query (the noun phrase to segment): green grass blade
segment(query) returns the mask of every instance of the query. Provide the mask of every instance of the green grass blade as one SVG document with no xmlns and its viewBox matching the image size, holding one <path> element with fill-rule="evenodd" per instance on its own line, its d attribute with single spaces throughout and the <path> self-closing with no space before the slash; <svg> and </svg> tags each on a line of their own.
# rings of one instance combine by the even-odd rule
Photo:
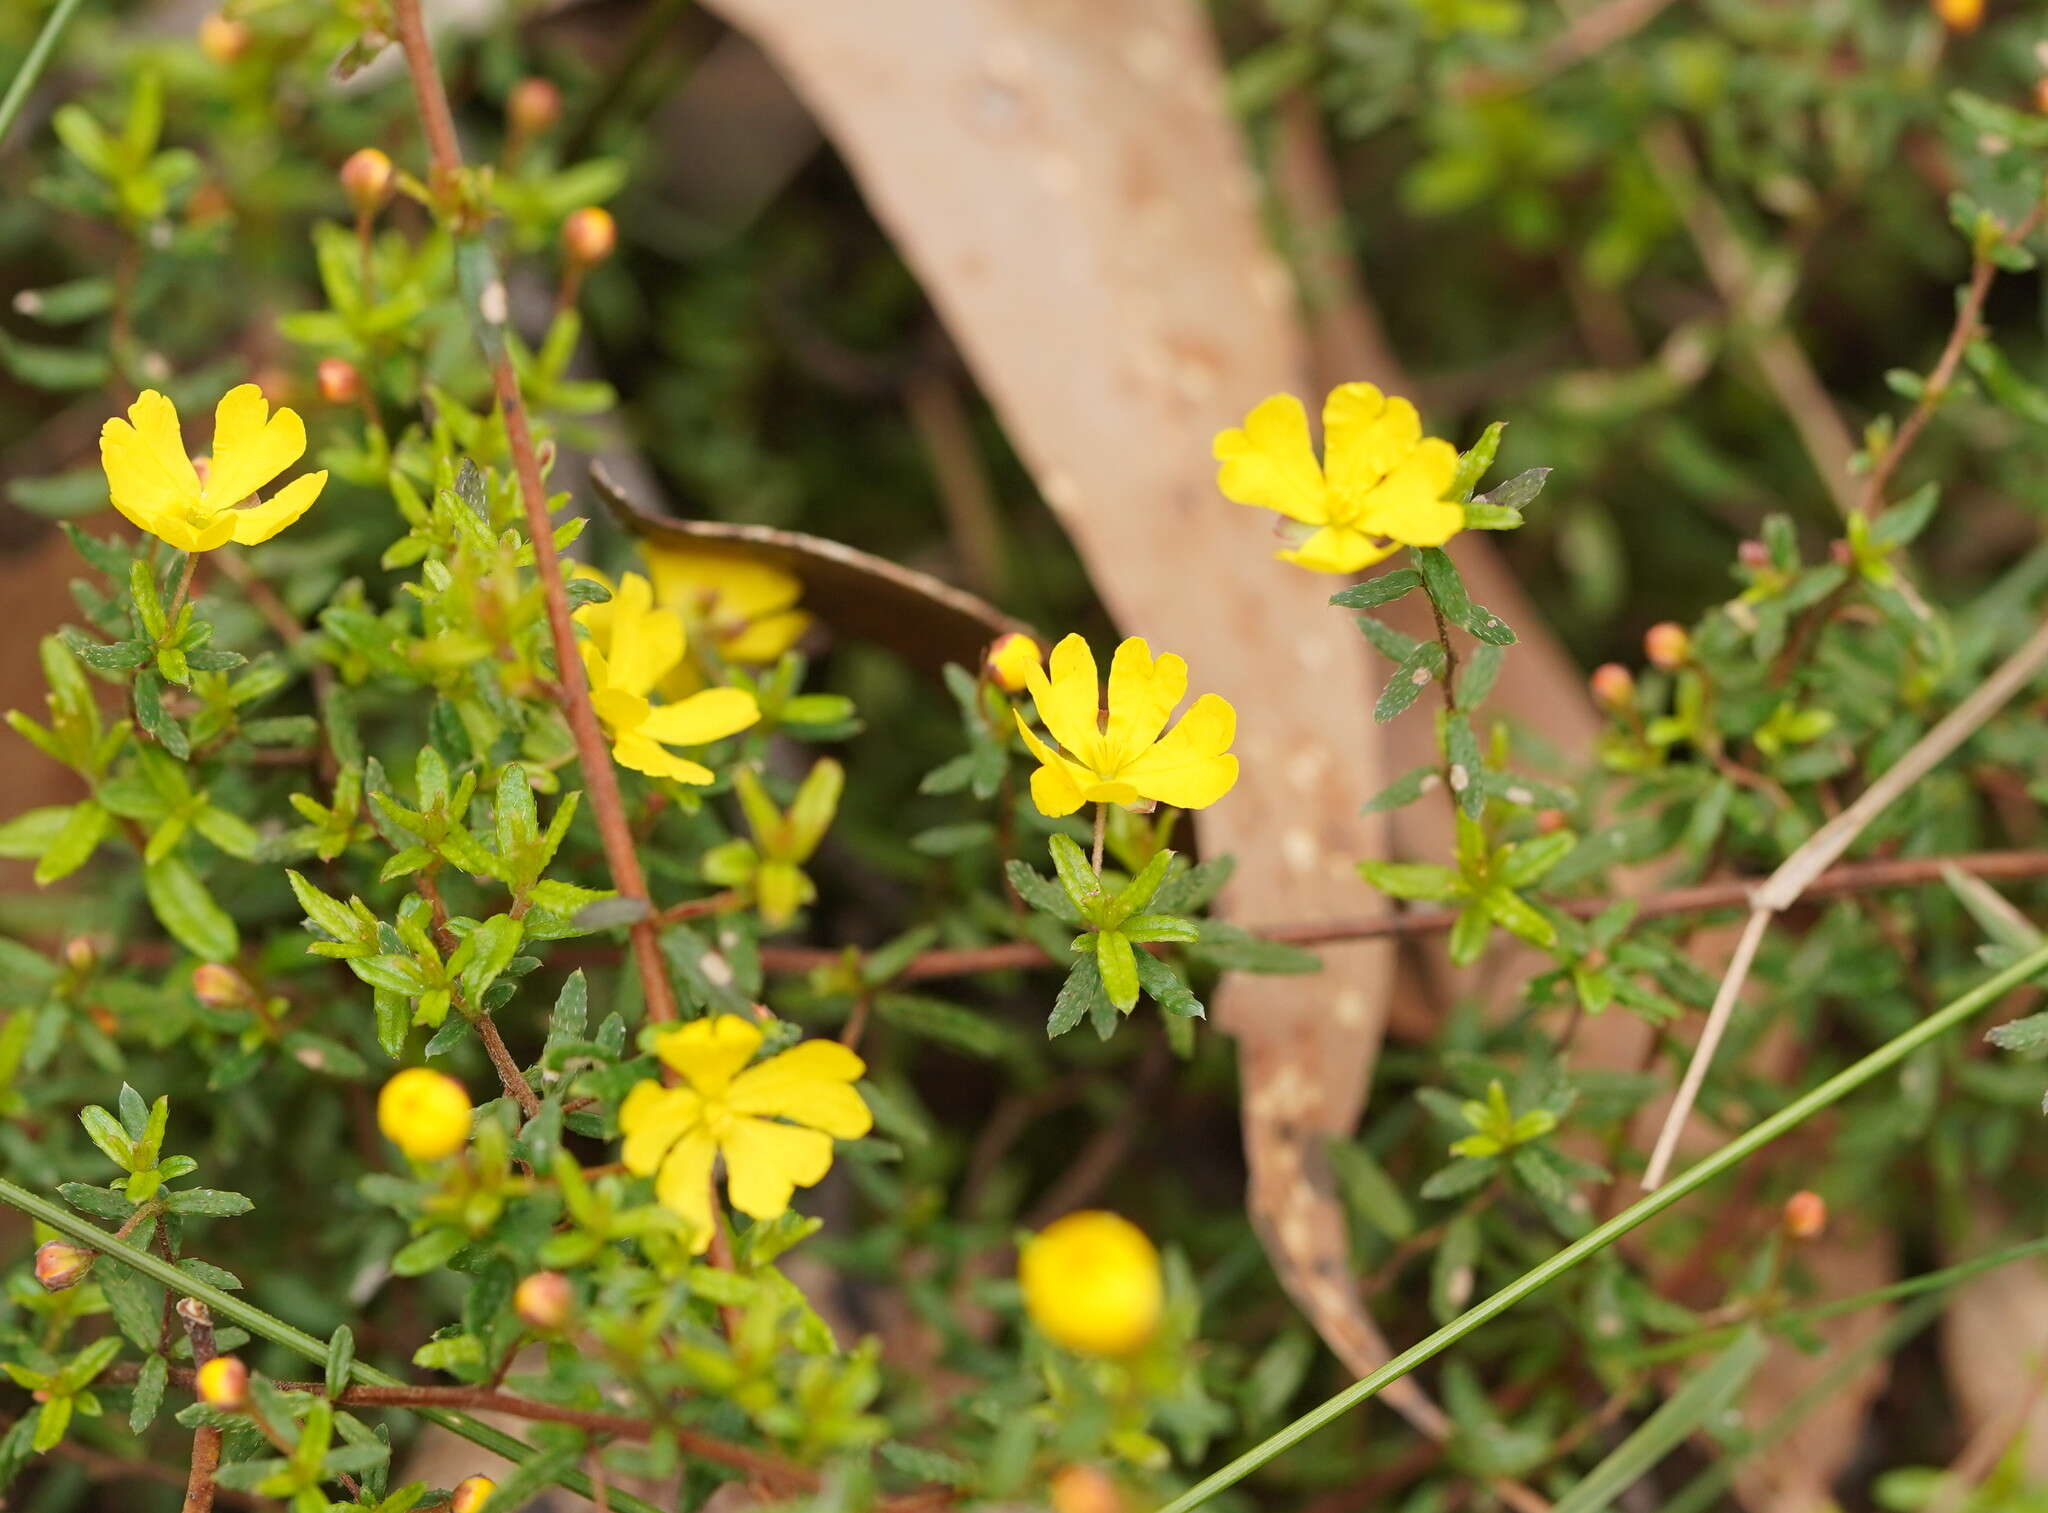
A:
<svg viewBox="0 0 2048 1513">
<path fill-rule="evenodd" d="M 0 97 L 0 146 L 4 144 L 11 127 L 50 60 L 63 34 L 82 4 L 82 0 L 58 0 L 8 88 L 4 97 Z"/>
</svg>

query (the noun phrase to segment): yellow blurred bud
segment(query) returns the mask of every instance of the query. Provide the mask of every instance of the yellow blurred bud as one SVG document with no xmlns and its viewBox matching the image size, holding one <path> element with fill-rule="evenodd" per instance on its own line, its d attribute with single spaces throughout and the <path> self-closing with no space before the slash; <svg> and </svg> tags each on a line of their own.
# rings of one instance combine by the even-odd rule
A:
<svg viewBox="0 0 2048 1513">
<path fill-rule="evenodd" d="M 222 964 L 208 962 L 195 967 L 192 976 L 192 991 L 201 1004 L 214 1008 L 229 1008 L 248 1002 L 252 996 L 250 985 L 233 969 Z"/>
<path fill-rule="evenodd" d="M 66 941 L 63 950 L 65 962 L 73 971 L 82 974 L 92 971 L 98 964 L 97 952 L 92 940 L 83 936 L 75 936 Z"/>
<path fill-rule="evenodd" d="M 1826 1201 L 1820 1194 L 1809 1190 L 1802 1190 L 1795 1193 L 1786 1201 L 1783 1212 L 1783 1226 L 1788 1237 L 1796 1241 L 1805 1241 L 1818 1238 L 1826 1228 L 1828 1213 Z"/>
<path fill-rule="evenodd" d="M 1038 1329 L 1055 1343 L 1084 1354 L 1112 1357 L 1134 1353 L 1154 1336 L 1164 1308 L 1164 1285 L 1159 1255 L 1149 1238 L 1129 1221 L 1106 1211 L 1081 1211 L 1060 1218 L 1025 1243 L 1020 1259 L 1019 1277 L 1027 1312 Z"/>
<path fill-rule="evenodd" d="M 1676 623 L 1667 621 L 1652 626 L 1645 634 L 1645 649 L 1647 658 L 1652 665 L 1664 671 L 1672 671 L 1685 664 L 1690 654 L 1690 638 L 1686 630 Z"/>
<path fill-rule="evenodd" d="M 561 243 L 565 256 L 572 265 L 586 269 L 602 262 L 612 255 L 616 247 L 616 225 L 611 215 L 601 207 L 589 206 L 571 213 L 564 222 L 561 234 Z"/>
<path fill-rule="evenodd" d="M 1596 669 L 1590 679 L 1591 692 L 1596 702 L 1609 711 L 1618 712 L 1628 709 L 1634 703 L 1635 689 L 1633 677 L 1627 668 L 1617 663 L 1607 663 Z"/>
<path fill-rule="evenodd" d="M 561 1330 L 573 1314 L 575 1300 L 572 1284 L 559 1272 L 541 1271 L 522 1278 L 515 1291 L 514 1300 L 517 1316 L 530 1328 L 550 1332 Z"/>
<path fill-rule="evenodd" d="M 380 1091 L 377 1107 L 378 1128 L 409 1158 L 418 1162 L 440 1159 L 460 1151 L 468 1141 L 473 1108 L 464 1087 L 452 1078 L 425 1067 L 405 1068 L 389 1080 Z"/>
<path fill-rule="evenodd" d="M 317 384 L 322 398 L 331 404 L 353 404 L 359 399 L 361 392 L 361 379 L 359 371 L 353 364 L 342 358 L 330 357 L 319 362 L 316 370 Z"/>
<path fill-rule="evenodd" d="M 246 1406 L 248 1399 L 249 1372 L 246 1366 L 235 1356 L 218 1356 L 200 1365 L 196 1375 L 196 1389 L 201 1400 L 218 1411 L 229 1412 L 239 1411 Z"/>
<path fill-rule="evenodd" d="M 1043 666 L 1043 650 L 1028 636 L 1013 631 L 1000 637 L 987 650 L 985 661 L 990 676 L 1004 691 L 1014 693 L 1026 688 L 1028 671 Z"/>
<path fill-rule="evenodd" d="M 247 52 L 251 39 L 251 32 L 247 25 L 216 12 L 203 17 L 198 30 L 198 45 L 205 56 L 213 62 L 224 66 L 233 63 Z"/>
<path fill-rule="evenodd" d="M 506 113 L 509 126 L 516 136 L 531 137 L 547 131 L 560 119 L 563 102 L 561 92 L 552 81 L 541 77 L 529 77 L 514 85 L 507 97 Z"/>
<path fill-rule="evenodd" d="M 391 194 L 395 181 L 395 169 L 391 159 L 382 150 L 367 146 L 354 152 L 343 164 L 339 172 L 340 184 L 358 216 L 371 216 L 381 209 Z"/>
<path fill-rule="evenodd" d="M 480 1513 L 496 1489 L 496 1484 L 492 1479 L 479 1475 L 464 1479 L 454 1490 L 450 1507 L 451 1513 Z"/>
<path fill-rule="evenodd" d="M 39 1247 L 34 1255 L 34 1272 L 37 1282 L 48 1292 L 62 1291 L 79 1284 L 89 1273 L 96 1258 L 96 1252 L 64 1241 L 50 1241 Z"/>
<path fill-rule="evenodd" d="M 1123 1513 L 1123 1499 L 1111 1477 L 1099 1468 L 1085 1465 L 1071 1465 L 1062 1468 L 1052 1477 L 1048 1487 L 1048 1500 L 1054 1513 Z"/>
<path fill-rule="evenodd" d="M 1984 0 L 1933 0 L 1933 7 L 1937 16 L 1950 31 L 1960 34 L 1972 32 L 1982 23 L 1985 7 Z"/>
</svg>

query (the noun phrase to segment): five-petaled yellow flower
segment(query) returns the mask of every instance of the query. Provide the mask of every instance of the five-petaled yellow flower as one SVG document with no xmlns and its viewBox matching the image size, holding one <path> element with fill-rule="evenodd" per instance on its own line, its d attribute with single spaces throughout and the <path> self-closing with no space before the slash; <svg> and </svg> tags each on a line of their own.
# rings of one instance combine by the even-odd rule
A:
<svg viewBox="0 0 2048 1513">
<path fill-rule="evenodd" d="M 690 1022 L 658 1036 L 655 1051 L 684 1081 L 673 1088 L 649 1079 L 632 1088 L 621 1109 L 622 1159 L 631 1173 L 655 1176 L 658 1200 L 690 1222 L 699 1254 L 713 1237 L 712 1178 L 714 1159 L 723 1157 L 728 1195 L 733 1207 L 755 1219 L 770 1219 L 787 1210 L 794 1189 L 821 1181 L 832 1163 L 834 1139 L 860 1138 L 872 1128 L 872 1114 L 853 1085 L 866 1066 L 854 1052 L 835 1041 L 807 1040 L 749 1068 L 764 1036 L 760 1028 L 737 1015 L 723 1015 Z"/>
<path fill-rule="evenodd" d="M 1236 714 L 1232 704 L 1215 694 L 1202 694 L 1169 732 L 1165 726 L 1187 690 L 1187 664 L 1176 654 L 1153 659 L 1146 640 L 1131 637 L 1118 646 L 1110 670 L 1106 716 L 1101 713 L 1097 664 L 1084 638 L 1070 634 L 1052 650 L 1048 672 L 1033 665 L 1024 674 L 1040 719 L 1060 748 L 1056 751 L 1031 730 L 1019 710 L 1016 718 L 1025 744 L 1041 764 L 1031 777 L 1034 804 L 1048 817 L 1067 816 L 1088 802 L 1128 804 L 1151 800 L 1186 809 L 1204 808 L 1222 798 L 1236 783 L 1240 764 L 1228 751 L 1235 734 Z"/>
<path fill-rule="evenodd" d="M 255 496 L 302 456 L 307 446 L 303 422 L 293 410 L 281 407 L 273 416 L 259 387 L 245 383 L 227 392 L 216 408 L 212 455 L 202 471 L 187 454 L 175 406 L 156 390 L 145 390 L 129 409 L 127 418 L 109 418 L 101 431 L 101 455 L 113 506 L 135 526 L 188 553 L 212 550 L 232 541 L 246 546 L 265 542 L 298 519 L 314 502 L 326 482 L 326 471 L 303 475 L 263 502 Z"/>
<path fill-rule="evenodd" d="M 1319 467 L 1311 444 L 1305 410 L 1293 395 L 1273 395 L 1253 409 L 1242 428 L 1219 432 L 1213 444 L 1221 493 L 1235 502 L 1273 510 L 1292 522 L 1281 529 L 1296 545 L 1278 556 L 1315 571 L 1349 574 L 1379 561 L 1403 546 L 1439 547 L 1463 526 L 1463 507 L 1445 496 L 1458 468 L 1458 453 L 1447 441 L 1423 437 L 1418 411 L 1407 399 L 1388 397 L 1370 383 L 1348 383 L 1330 392 L 1323 411 L 1325 460 Z"/>
<path fill-rule="evenodd" d="M 756 724 L 761 714 L 752 693 L 732 688 L 707 689 L 671 703 L 655 704 L 648 695 L 682 662 L 686 643 L 683 624 L 675 614 L 652 607 L 652 589 L 645 578 L 628 572 L 610 601 L 583 607 L 576 616 L 592 634 L 580 644 L 595 711 L 611 735 L 615 760 L 634 771 L 696 785 L 711 784 L 715 775 L 709 768 L 666 749 L 671 746 L 701 746 L 727 737 Z"/>
<path fill-rule="evenodd" d="M 811 616 L 796 607 L 802 584 L 791 573 L 737 551 L 711 546 L 689 547 L 647 542 L 646 553 L 656 605 L 681 617 L 691 636 L 701 636 L 723 662 L 747 667 L 772 665 L 797 642 L 811 623 Z M 664 691 L 678 696 L 703 685 L 695 669 L 685 662 L 663 685 Z"/>
</svg>

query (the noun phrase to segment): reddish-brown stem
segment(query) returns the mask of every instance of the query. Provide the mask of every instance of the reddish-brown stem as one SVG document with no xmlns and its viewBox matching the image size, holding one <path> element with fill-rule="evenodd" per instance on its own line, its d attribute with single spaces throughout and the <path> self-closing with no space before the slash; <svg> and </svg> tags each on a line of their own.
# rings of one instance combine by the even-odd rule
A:
<svg viewBox="0 0 2048 1513">
<path fill-rule="evenodd" d="M 215 1477 L 220 1461 L 222 1439 L 220 1430 L 210 1425 L 203 1425 L 195 1431 L 188 1478 L 181 1513 L 210 1513 L 215 1501 Z M 214 1358 L 216 1352 L 211 1318 L 204 1304 L 194 1299 L 182 1299 L 176 1308 L 191 1347 L 195 1371 Z"/>
<path fill-rule="evenodd" d="M 507 1094 L 517 1102 L 526 1118 L 532 1118 L 540 1111 L 541 1101 L 517 1065 L 490 1015 L 478 1008 L 472 1016 L 472 1022 L 482 1042 Z"/>
<path fill-rule="evenodd" d="M 733 911 L 743 906 L 744 900 L 736 893 L 728 890 L 714 895 L 680 902 L 660 911 L 653 916 L 653 923 L 661 925 L 694 919 Z"/>
<path fill-rule="evenodd" d="M 594 712 L 577 645 L 536 448 L 510 359 L 501 351 L 492 356 L 492 382 L 503 418 L 543 592 L 564 712 L 570 726 L 613 881 L 620 897 L 646 901 L 648 892 L 623 805 L 615 769 Z M 456 192 L 463 162 L 452 115 L 417 0 L 393 0 L 393 15 L 434 166 L 436 189 L 445 195 Z M 652 915 L 631 926 L 630 936 L 650 1021 L 676 1019 L 677 1007 L 663 962 Z"/>
</svg>

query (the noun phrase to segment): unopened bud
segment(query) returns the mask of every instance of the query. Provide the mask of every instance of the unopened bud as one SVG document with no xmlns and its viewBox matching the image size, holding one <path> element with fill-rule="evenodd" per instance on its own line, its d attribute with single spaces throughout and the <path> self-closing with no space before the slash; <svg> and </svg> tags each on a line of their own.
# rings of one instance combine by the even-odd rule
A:
<svg viewBox="0 0 2048 1513">
<path fill-rule="evenodd" d="M 1934 11 L 1945 26 L 1952 32 L 1963 34 L 1974 31 L 1982 22 L 1985 8 L 1984 0 L 1933 0 Z"/>
<path fill-rule="evenodd" d="M 561 244 L 566 257 L 572 265 L 586 269 L 602 262 L 611 256 L 616 246 L 616 225 L 611 215 L 601 207 L 589 206 L 571 213 L 562 225 Z"/>
<path fill-rule="evenodd" d="M 450 1507 L 451 1513 L 480 1513 L 496 1489 L 496 1483 L 490 1478 L 479 1475 L 466 1478 L 455 1487 Z"/>
<path fill-rule="evenodd" d="M 198 1001 L 209 1008 L 229 1008 L 248 1002 L 252 995 L 250 985 L 234 969 L 218 963 L 203 963 L 194 969 L 192 976 L 192 990 Z"/>
<path fill-rule="evenodd" d="M 340 405 L 356 403 L 361 393 L 361 379 L 359 371 L 353 364 L 342 358 L 331 357 L 322 360 L 317 366 L 317 381 L 320 394 L 328 403 Z"/>
<path fill-rule="evenodd" d="M 1628 709 L 1634 702 L 1635 687 L 1633 677 L 1627 668 L 1617 663 L 1607 663 L 1596 669 L 1590 678 L 1590 687 L 1595 701 L 1608 710 L 1618 712 Z"/>
<path fill-rule="evenodd" d="M 87 1277 L 96 1259 L 96 1252 L 67 1242 L 54 1240 L 39 1246 L 34 1257 L 34 1273 L 37 1281 L 46 1291 L 57 1292 L 72 1288 Z"/>
<path fill-rule="evenodd" d="M 375 147 L 364 147 L 351 154 L 339 170 L 339 179 L 344 192 L 359 216 L 368 217 L 380 210 L 390 196 L 395 180 L 395 168 L 389 156 Z"/>
<path fill-rule="evenodd" d="M 1752 538 L 1741 542 L 1737 550 L 1738 561 L 1743 567 L 1752 571 L 1761 571 L 1771 566 L 1771 557 L 1768 547 L 1760 540 Z"/>
<path fill-rule="evenodd" d="M 1026 687 L 1029 672 L 1040 667 L 1043 659 L 1042 650 L 1032 638 L 1021 633 L 1012 632 L 999 637 L 988 649 L 984 660 L 990 676 L 1005 692 L 1017 693 Z"/>
<path fill-rule="evenodd" d="M 239 1412 L 248 1402 L 249 1370 L 237 1357 L 226 1355 L 213 1358 L 198 1367 L 195 1384 L 199 1397 L 209 1406 L 223 1412 Z"/>
<path fill-rule="evenodd" d="M 1834 564 L 1846 567 L 1854 564 L 1854 551 L 1849 541 L 1843 538 L 1837 538 L 1829 543 L 1830 558 Z"/>
<path fill-rule="evenodd" d="M 73 971 L 82 974 L 92 971 L 98 963 L 97 951 L 90 939 L 83 936 L 75 936 L 66 941 L 63 950 L 65 962 Z"/>
<path fill-rule="evenodd" d="M 1783 1211 L 1783 1226 L 1788 1237 L 1796 1241 L 1805 1241 L 1818 1238 L 1826 1228 L 1828 1211 L 1825 1199 L 1817 1193 L 1809 1190 L 1796 1191 L 1786 1202 Z"/>
<path fill-rule="evenodd" d="M 1536 814 L 1535 821 L 1538 831 L 1545 834 L 1554 833 L 1565 828 L 1569 819 L 1563 810 L 1555 808 L 1545 808 Z"/>
<path fill-rule="evenodd" d="M 1115 1483 L 1101 1468 L 1085 1465 L 1068 1465 L 1055 1473 L 1048 1486 L 1048 1500 L 1054 1513 L 1122 1513 L 1124 1501 Z"/>
<path fill-rule="evenodd" d="M 558 1331 L 567 1323 L 573 1312 L 575 1301 L 573 1288 L 567 1277 L 558 1272 L 542 1271 L 530 1275 L 521 1280 L 515 1291 L 514 1302 L 518 1317 L 530 1328 L 548 1332 Z"/>
<path fill-rule="evenodd" d="M 1676 623 L 1667 621 L 1651 626 L 1645 635 L 1645 649 L 1647 658 L 1651 665 L 1665 671 L 1673 671 L 1685 664 L 1690 654 L 1690 639 L 1686 630 Z"/>
<path fill-rule="evenodd" d="M 2036 81 L 2034 92 L 2034 99 L 2036 110 L 2044 114 L 2048 114 L 2048 77 L 2044 77 Z"/>
<path fill-rule="evenodd" d="M 252 34 L 246 24 L 216 12 L 203 17 L 198 30 L 198 45 L 205 56 L 214 63 L 225 66 L 236 61 L 247 52 Z"/>
<path fill-rule="evenodd" d="M 514 85 L 507 97 L 506 110 L 508 124 L 516 137 L 532 137 L 548 131 L 560 118 L 563 104 L 561 92 L 552 81 L 541 77 L 529 77 Z"/>
</svg>

